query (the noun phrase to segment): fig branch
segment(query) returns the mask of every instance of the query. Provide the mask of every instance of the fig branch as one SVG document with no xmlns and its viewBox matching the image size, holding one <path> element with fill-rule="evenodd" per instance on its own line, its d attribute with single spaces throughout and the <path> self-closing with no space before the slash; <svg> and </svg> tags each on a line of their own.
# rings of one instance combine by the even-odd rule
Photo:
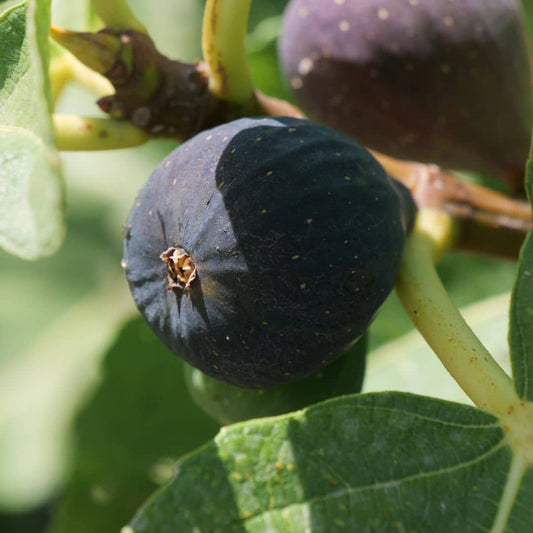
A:
<svg viewBox="0 0 533 533">
<path fill-rule="evenodd" d="M 431 207 L 448 213 L 458 221 L 460 227 L 453 248 L 478 253 L 499 256 L 505 258 L 516 259 L 524 239 L 532 224 L 531 208 L 529 202 L 514 198 L 482 186 L 462 181 L 447 171 L 435 165 L 399 160 L 376 152 L 372 152 L 388 173 L 410 189 L 419 208 Z"/>
<path fill-rule="evenodd" d="M 61 93 L 65 86 L 73 77 L 72 69 L 70 64 L 66 57 L 66 54 L 61 53 L 60 55 L 51 58 L 49 69 L 49 76 L 51 88 L 51 92 L 52 106 L 54 107 Z"/>
<path fill-rule="evenodd" d="M 419 212 L 414 230 L 407 240 L 397 282 L 396 289 L 402 303 L 413 322 L 449 372 L 473 402 L 477 406 L 500 416 L 507 414 L 510 406 L 517 404 L 518 400 L 511 378 L 505 373 L 469 327 L 449 297 L 436 272 L 435 265 L 446 250 L 452 246 L 455 230 L 452 218 L 446 213 L 428 208 L 424 208 Z"/>
<path fill-rule="evenodd" d="M 49 71 L 49 77 L 51 85 L 52 95 L 52 104 L 54 109 L 60 95 L 67 84 L 71 82 L 75 82 L 84 87 L 97 96 L 102 96 L 109 93 L 113 88 L 108 79 L 93 70 L 81 62 L 73 55 L 61 49 L 58 53 L 53 55 L 50 62 Z M 58 39 L 62 31 L 59 28 L 51 27 L 51 34 Z"/>
</svg>

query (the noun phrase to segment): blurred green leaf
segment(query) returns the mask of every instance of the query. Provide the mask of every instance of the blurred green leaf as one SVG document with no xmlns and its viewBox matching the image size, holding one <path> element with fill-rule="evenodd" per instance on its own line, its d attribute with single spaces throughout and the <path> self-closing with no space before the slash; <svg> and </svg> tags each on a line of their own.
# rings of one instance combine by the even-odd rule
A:
<svg viewBox="0 0 533 533">
<path fill-rule="evenodd" d="M 46 505 L 41 507 L 20 513 L 0 513 L 0 530 L 4 533 L 42 533 L 48 521 L 49 515 L 49 509 Z"/>
<path fill-rule="evenodd" d="M 181 361 L 169 352 L 139 317 L 126 325 L 116 343 L 107 353 L 103 368 L 103 379 L 92 399 L 79 415 L 76 425 L 77 452 L 72 479 L 60 504 L 50 529 L 50 533 L 95 533 L 115 533 L 125 524 L 137 508 L 155 488 L 168 480 L 173 473 L 175 460 L 212 437 L 218 428 L 191 400 L 185 388 Z"/>
<path fill-rule="evenodd" d="M 282 9 L 286 2 L 282 1 L 272 1 L 270 2 L 252 3 L 249 28 L 246 46 L 248 53 L 248 62 L 254 84 L 256 88 L 269 95 L 290 101 L 294 100 L 283 78 L 277 54 L 277 40 L 279 33 Z"/>
<path fill-rule="evenodd" d="M 0 126 L 0 181 L 3 192 L 0 202 L 0 244 L 4 249 L 25 259 L 35 259 L 55 252 L 63 240 L 64 233 L 63 220 L 63 194 L 59 171 L 59 161 L 54 153 L 46 148 L 40 139 L 27 130 L 11 128 Z"/>
<path fill-rule="evenodd" d="M 70 0 L 52 0 L 52 6 L 51 19 L 54 24 L 67 29 L 75 31 L 88 31 L 91 19 L 90 8 L 90 4 L 89 0 L 78 0 L 74 1 Z"/>
<path fill-rule="evenodd" d="M 524 9 L 525 26 L 529 36 L 530 42 L 533 35 L 533 0 L 521 0 L 522 5 Z"/>
<path fill-rule="evenodd" d="M 0 15 L 0 110 L 0 214 L 0 247 L 25 259 L 34 259 L 56 252 L 64 237 L 63 213 L 63 185 L 59 167 L 59 160 L 53 144 L 53 131 L 50 115 L 50 98 L 47 74 L 48 62 L 48 32 L 50 16 L 50 1 L 25 0 L 7 9 Z"/>
<path fill-rule="evenodd" d="M 38 263 L 22 261 L 5 253 L 0 253 L 0 292 L 2 299 L 0 310 L 0 374 L 9 363 L 23 360 L 31 348 L 46 331 L 78 301 L 105 285 L 122 274 L 120 266 L 121 251 L 106 223 L 110 210 L 86 197 L 82 199 L 69 194 L 70 206 L 69 228 L 65 243 L 59 253 L 49 258 L 41 259 Z M 115 229 L 118 238 L 121 228 L 118 224 Z"/>
<path fill-rule="evenodd" d="M 132 521 L 130 532 L 141 533 L 211 531 L 255 532 L 274 531 L 292 532 L 403 531 L 426 531 L 437 532 L 489 530 L 497 516 L 502 516 L 512 531 L 529 531 L 533 526 L 533 517 L 527 510 L 527 498 L 533 488 L 533 476 L 527 475 L 515 498 L 501 499 L 511 469 L 513 452 L 507 447 L 504 433 L 494 417 L 471 407 L 400 393 L 386 393 L 354 396 L 330 400 L 301 412 L 276 418 L 257 420 L 223 428 L 213 442 L 180 461 L 173 480 L 145 504 Z"/>
<path fill-rule="evenodd" d="M 462 307 L 512 289 L 518 266 L 512 262 L 457 253 L 449 253 L 438 265 L 439 274 L 451 298 L 457 307 Z M 413 329 L 412 323 L 405 312 L 395 293 L 392 293 L 379 313 L 370 330 L 370 351 L 374 350 L 385 343 L 395 339 Z M 499 335 L 508 330 L 506 325 Z M 504 311 L 508 312 L 508 306 Z M 394 380 L 389 387 L 393 386 Z"/>
<path fill-rule="evenodd" d="M 275 17 L 280 17 L 280 16 L 289 0 L 262 0 L 257 2 L 253 1 L 251 5 L 249 17 L 249 31 L 253 32 L 257 25 L 262 23 L 265 20 Z"/>
<path fill-rule="evenodd" d="M 367 361 L 367 372 L 363 389 L 366 393 L 388 390 L 404 391 L 469 404 L 473 403 L 450 375 L 417 330 L 412 331 L 383 345 L 369 354 Z M 510 364 L 508 344 L 504 333 L 507 329 L 510 294 L 505 293 L 476 302 L 461 310 L 462 315 L 484 345 L 506 372 L 510 373 Z"/>
<path fill-rule="evenodd" d="M 249 55 L 249 64 L 254 84 L 258 89 L 266 94 L 290 101 L 292 100 L 287 87 L 283 80 L 276 54 L 276 41 L 269 41 L 264 47 Z"/>
<path fill-rule="evenodd" d="M 206 0 L 181 0 L 177 2 L 173 0 L 159 0 L 152 2 L 144 0 L 130 0 L 129 4 L 137 16 L 147 28 L 149 34 L 155 42 L 160 51 L 173 59 L 184 61 L 191 61 L 201 57 L 201 31 L 203 8 Z"/>
<path fill-rule="evenodd" d="M 509 338 L 514 379 L 517 392 L 520 397 L 529 401 L 533 401 L 533 231 L 530 231 L 521 250 L 518 273 L 513 291 L 511 306 L 511 316 Z M 526 189 L 533 206 L 533 149 L 532 147 L 526 169 Z"/>
<path fill-rule="evenodd" d="M 13 6 L 21 3 L 21 0 L 2 0 L 4 1 L 0 1 L 0 15 L 3 15 L 3 13 Z"/>
<path fill-rule="evenodd" d="M 261 51 L 266 47 L 275 42 L 279 34 L 281 20 L 281 16 L 275 15 L 259 21 L 252 30 L 248 33 L 246 41 L 246 48 L 248 53 L 251 54 Z"/>
<path fill-rule="evenodd" d="M 0 464 L 0 507 L 17 509 L 31 506 L 46 500 L 58 487 L 63 480 L 69 459 L 70 427 L 74 414 L 90 388 L 97 381 L 99 356 L 112 340 L 120 323 L 134 310 L 125 281 L 121 278 L 97 291 L 87 295 L 60 318 L 37 339 L 29 350 L 2 367 L 0 374 Z"/>
</svg>

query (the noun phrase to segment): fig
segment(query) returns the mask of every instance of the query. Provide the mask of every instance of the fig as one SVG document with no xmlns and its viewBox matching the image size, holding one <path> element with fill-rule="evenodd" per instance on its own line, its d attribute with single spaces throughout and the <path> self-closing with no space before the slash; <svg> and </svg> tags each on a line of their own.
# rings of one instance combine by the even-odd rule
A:
<svg viewBox="0 0 533 533">
<path fill-rule="evenodd" d="M 335 361 L 306 378 L 292 383 L 288 383 L 266 389 L 246 389 L 234 386 L 212 377 L 189 365 L 184 365 L 185 380 L 190 394 L 196 404 L 215 420 L 224 425 L 254 418 L 277 415 L 292 412 L 318 402 L 340 395 L 357 393 L 361 391 L 364 377 L 366 346 L 366 335 L 364 335 Z"/>
<path fill-rule="evenodd" d="M 200 133 L 176 149 L 154 171 L 139 194 L 126 223 L 124 253 L 126 274 L 136 305 L 154 332 L 170 350 L 204 373 L 243 388 L 266 388 L 305 378 L 339 357 L 367 328 L 394 285 L 406 235 L 412 223 L 416 209 L 410 195 L 402 185 L 393 181 L 368 151 L 348 137 L 332 129 L 305 120 L 281 117 L 240 119 Z"/>
<path fill-rule="evenodd" d="M 507 183 L 512 190 L 521 186 L 529 147 L 532 122 L 531 75 L 527 41 L 520 2 L 512 0 L 464 0 L 460 1 L 424 0 L 369 0 L 347 1 L 315 0 L 291 0 L 283 16 L 279 52 L 282 68 L 297 102 L 312 119 L 335 128 L 353 137 L 366 146 L 394 157 L 438 164 L 446 168 L 473 171 L 493 176 Z"/>
</svg>

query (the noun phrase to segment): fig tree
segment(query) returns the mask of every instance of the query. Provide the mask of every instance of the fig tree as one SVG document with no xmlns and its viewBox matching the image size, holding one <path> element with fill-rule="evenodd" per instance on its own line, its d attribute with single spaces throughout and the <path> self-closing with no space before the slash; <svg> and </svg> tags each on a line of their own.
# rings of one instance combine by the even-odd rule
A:
<svg viewBox="0 0 533 533">
<path fill-rule="evenodd" d="M 514 189 L 521 185 L 528 152 L 532 122 L 530 62 L 520 3 L 514 0 L 464 0 L 460 1 L 426 0 L 359 0 L 355 1 L 311 0 L 291 0 L 284 14 L 279 48 L 282 67 L 298 103 L 312 119 L 336 128 L 371 148 L 399 158 L 435 163 L 446 168 L 469 170 L 492 175 L 505 181 Z"/>
<path fill-rule="evenodd" d="M 124 259 L 126 274 L 135 302 L 154 332 L 173 352 L 210 376 L 244 388 L 267 388 L 307 377 L 340 356 L 367 328 L 394 285 L 406 234 L 416 211 L 408 190 L 388 177 L 380 165 L 363 147 L 338 131 L 303 120 L 291 118 L 245 118 L 200 133 L 176 149 L 156 168 L 137 198 L 126 224 Z"/>
</svg>

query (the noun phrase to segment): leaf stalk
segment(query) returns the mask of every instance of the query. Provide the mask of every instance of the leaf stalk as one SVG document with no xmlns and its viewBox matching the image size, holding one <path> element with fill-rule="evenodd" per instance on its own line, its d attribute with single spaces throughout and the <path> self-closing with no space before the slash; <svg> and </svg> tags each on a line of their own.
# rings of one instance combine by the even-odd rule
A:
<svg viewBox="0 0 533 533">
<path fill-rule="evenodd" d="M 252 0 L 207 0 L 204 12 L 202 34 L 202 47 L 204 58 L 209 70 L 209 88 L 212 94 L 219 98 L 230 102 L 242 104 L 255 102 L 254 88 L 248 64 L 245 45 L 248 16 Z"/>
<path fill-rule="evenodd" d="M 76 115 L 61 115 L 55 114 L 53 120 L 56 136 L 57 149 L 65 151 L 83 151 L 106 150 L 132 147 L 144 144 L 149 138 L 145 132 L 135 127 L 128 122 L 105 118 L 84 117 Z"/>
<path fill-rule="evenodd" d="M 467 324 L 449 297 L 435 269 L 435 265 L 444 252 L 452 246 L 455 229 L 451 216 L 443 212 L 429 208 L 424 208 L 419 212 L 414 230 L 407 241 L 396 286 L 397 293 L 412 321 L 452 376 L 474 403 L 478 407 L 489 411 L 499 416 L 506 415 L 512 405 L 516 404 L 518 400 L 511 378 L 504 372 Z"/>
</svg>

